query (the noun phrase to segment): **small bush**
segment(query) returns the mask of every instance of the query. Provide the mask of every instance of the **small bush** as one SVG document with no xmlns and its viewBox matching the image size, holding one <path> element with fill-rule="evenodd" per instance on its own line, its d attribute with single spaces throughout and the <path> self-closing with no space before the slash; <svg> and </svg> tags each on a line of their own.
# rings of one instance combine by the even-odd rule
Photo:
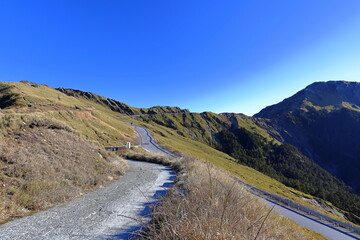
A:
<svg viewBox="0 0 360 240">
<path fill-rule="evenodd" d="M 179 160 L 168 156 L 163 154 L 158 154 L 147 152 L 138 152 L 130 150 L 125 150 L 127 151 L 120 151 L 118 152 L 123 158 L 128 159 L 142 161 L 156 163 L 161 164 L 165 166 L 171 166 L 174 170 L 178 172 L 182 170 L 183 166 Z"/>
</svg>

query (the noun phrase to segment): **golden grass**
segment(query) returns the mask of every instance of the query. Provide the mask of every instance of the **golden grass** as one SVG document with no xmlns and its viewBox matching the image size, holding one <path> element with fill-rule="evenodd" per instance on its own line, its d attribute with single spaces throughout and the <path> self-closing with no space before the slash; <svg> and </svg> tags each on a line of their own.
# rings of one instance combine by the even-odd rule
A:
<svg viewBox="0 0 360 240">
<path fill-rule="evenodd" d="M 267 207 L 253 195 L 249 193 L 239 184 L 232 179 L 226 172 L 200 161 L 187 158 L 181 162 L 186 166 L 182 169 L 187 169 L 185 182 L 183 178 L 170 193 L 161 201 L 160 205 L 154 207 L 154 220 L 146 226 L 148 231 L 138 233 L 142 239 L 232 239 L 326 239 L 320 235 L 302 227 L 292 221 L 280 216 Z"/>
<path fill-rule="evenodd" d="M 41 106 L 52 105 L 52 106 L 56 105 L 60 105 L 68 107 L 76 107 L 74 106 L 82 107 L 86 106 L 76 99 L 68 96 L 56 90 L 45 85 L 34 84 L 27 82 L 4 82 L 3 85 L 10 86 L 13 93 L 22 95 L 18 102 L 19 107 L 23 106 L 30 107 L 29 105 L 36 105 Z"/>
<path fill-rule="evenodd" d="M 19 107 L 8 109 L 2 112 L 11 114 L 11 113 L 34 116 L 37 115 L 42 118 L 48 118 L 53 121 L 57 120 L 63 122 L 71 127 L 76 131 L 92 141 L 96 141 L 104 145 L 111 145 L 115 146 L 120 145 L 135 138 L 136 134 L 132 128 L 121 120 L 121 114 L 112 111 L 107 107 L 96 103 L 86 99 L 72 97 L 45 85 L 41 85 L 25 82 L 8 82 L 0 84 L 5 86 L 9 86 L 13 94 L 20 94 L 20 98 L 15 106 Z"/>
<path fill-rule="evenodd" d="M 0 222 L 16 217 L 24 216 L 35 211 L 41 210 L 64 202 L 79 196 L 90 190 L 95 189 L 121 176 L 126 171 L 126 164 L 117 155 L 110 155 L 99 146 L 86 140 L 77 134 L 71 131 L 71 128 L 49 121 L 38 121 L 38 119 L 32 119 L 19 129 L 11 128 L 7 134 L 1 137 L 0 148 Z"/>
<path fill-rule="evenodd" d="M 13 217 L 22 216 L 63 202 L 78 196 L 89 190 L 94 189 L 115 179 L 123 173 L 126 165 L 116 156 L 111 156 L 102 150 L 104 146 L 120 146 L 135 138 L 135 133 L 133 129 L 119 118 L 120 114 L 116 113 L 105 107 L 84 99 L 78 99 L 68 96 L 45 85 L 26 83 L 2 83 L 2 87 L 7 86 L 11 88 L 6 91 L 19 96 L 18 101 L 13 107 L 0 110 L 0 198 L 0 222 Z"/>
</svg>

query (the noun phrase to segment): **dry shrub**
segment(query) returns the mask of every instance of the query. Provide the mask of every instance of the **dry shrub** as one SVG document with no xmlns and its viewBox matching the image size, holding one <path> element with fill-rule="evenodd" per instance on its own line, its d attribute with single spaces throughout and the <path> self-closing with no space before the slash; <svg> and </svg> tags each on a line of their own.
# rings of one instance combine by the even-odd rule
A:
<svg viewBox="0 0 360 240">
<path fill-rule="evenodd" d="M 77 134 L 72 132 L 71 129 L 53 122 L 33 120 L 29 124 L 17 130 L 12 130 L 8 132 L 7 136 L 2 136 L 0 145 L 0 223 L 12 217 L 23 216 L 33 211 L 41 210 L 64 202 L 79 196 L 90 190 L 97 188 L 118 177 L 124 173 L 126 169 L 126 163 L 120 158 L 112 153 L 107 153 L 103 151 L 95 144 L 87 141 Z"/>
<path fill-rule="evenodd" d="M 312 239 L 305 230 L 291 221 L 281 217 L 266 206 L 253 195 L 249 193 L 237 182 L 224 172 L 200 161 L 186 159 L 184 163 L 189 172 L 185 184 L 179 184 L 163 200 L 159 206 L 154 207 L 154 220 L 148 225 L 146 233 L 139 233 L 142 239 L 236 239 Z"/>
<path fill-rule="evenodd" d="M 135 160 L 149 162 L 154 163 L 161 164 L 165 166 L 170 166 L 176 171 L 181 171 L 184 166 L 185 165 L 181 164 L 179 160 L 175 160 L 175 159 L 167 155 L 157 153 L 145 152 L 130 150 L 121 150 L 117 153 L 121 156 L 126 159 L 130 159 Z"/>
</svg>

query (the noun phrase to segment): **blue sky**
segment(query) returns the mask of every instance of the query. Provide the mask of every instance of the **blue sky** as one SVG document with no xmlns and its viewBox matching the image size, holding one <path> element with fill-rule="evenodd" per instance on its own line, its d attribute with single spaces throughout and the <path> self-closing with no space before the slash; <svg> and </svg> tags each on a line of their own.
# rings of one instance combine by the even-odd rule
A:
<svg viewBox="0 0 360 240">
<path fill-rule="evenodd" d="M 341 80 L 360 81 L 360 0 L 311 0 L 197 1 L 167 1 L 142 1 L 138 0 L 118 1 L 65 1 L 0 1 L 0 81 L 15 81 L 26 80 L 55 87 L 66 87 L 89 91 L 118 100 L 137 107 L 148 107 L 156 105 L 167 105 L 178 106 L 198 112 L 206 111 L 221 112 L 240 112 L 250 115 L 295 93 L 314 81 Z"/>
</svg>

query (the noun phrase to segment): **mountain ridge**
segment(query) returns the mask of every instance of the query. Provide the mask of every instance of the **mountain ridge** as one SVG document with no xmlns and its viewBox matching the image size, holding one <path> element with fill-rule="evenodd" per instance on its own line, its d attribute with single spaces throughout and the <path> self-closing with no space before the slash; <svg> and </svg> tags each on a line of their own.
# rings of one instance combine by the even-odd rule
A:
<svg viewBox="0 0 360 240">
<path fill-rule="evenodd" d="M 58 91 L 70 96 L 77 98 L 84 98 L 95 102 L 108 107 L 113 111 L 128 115 L 152 114 L 163 113 L 189 113 L 189 110 L 185 109 L 180 109 L 179 107 L 161 106 L 155 106 L 148 108 L 140 108 L 132 107 L 122 102 L 112 99 L 108 98 L 89 92 L 82 91 L 69 88 L 54 88 Z"/>
<path fill-rule="evenodd" d="M 346 108 L 360 110 L 360 82 L 336 81 L 329 81 L 327 82 L 316 82 L 309 85 L 292 96 L 287 98 L 280 102 L 264 108 L 258 113 L 253 116 L 255 117 L 268 118 L 272 118 L 278 115 L 291 111 L 300 109 L 304 111 L 319 110 L 328 110 L 326 111 L 338 110 L 342 108 Z M 347 105 L 346 103 L 350 103 L 352 105 Z"/>
</svg>

